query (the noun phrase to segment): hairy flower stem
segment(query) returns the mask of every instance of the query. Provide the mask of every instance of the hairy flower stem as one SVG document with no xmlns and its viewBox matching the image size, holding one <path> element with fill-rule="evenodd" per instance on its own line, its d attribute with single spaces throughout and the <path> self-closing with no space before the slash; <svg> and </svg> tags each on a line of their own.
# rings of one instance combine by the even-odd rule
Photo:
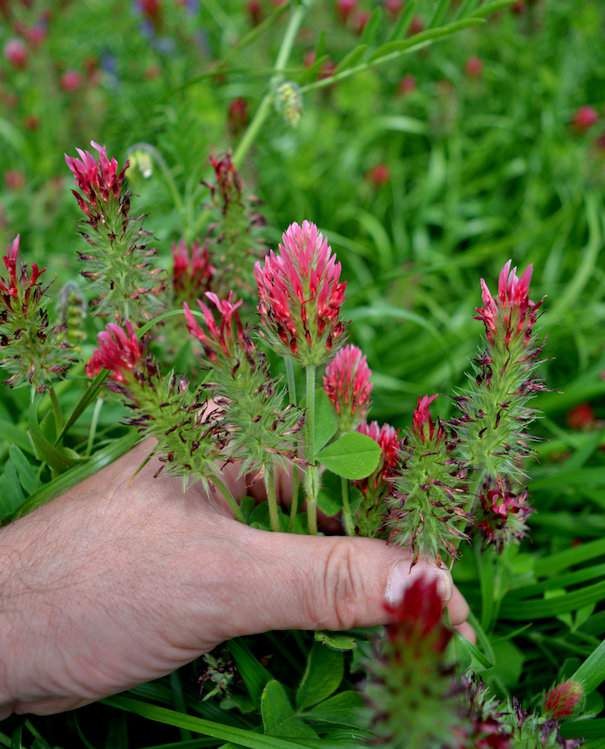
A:
<svg viewBox="0 0 605 749">
<path fill-rule="evenodd" d="M 52 407 L 55 426 L 55 433 L 58 437 L 63 429 L 64 421 L 62 410 L 57 394 L 52 384 L 49 388 L 49 395 Z"/>
<path fill-rule="evenodd" d="M 341 476 L 341 490 L 343 510 L 342 510 L 344 526 L 346 534 L 350 536 L 355 536 L 355 527 L 353 521 L 350 505 L 349 496 L 349 480 Z"/>
<path fill-rule="evenodd" d="M 277 492 L 277 475 L 274 466 L 270 464 L 265 467 L 264 480 L 267 497 L 270 521 L 271 528 L 273 532 L 278 532 L 281 530 L 278 511 Z"/>
<path fill-rule="evenodd" d="M 298 510 L 299 495 L 300 489 L 300 475 L 298 467 L 294 464 L 292 467 L 291 486 L 291 502 L 289 524 L 288 529 L 291 533 L 293 530 Z M 294 368 L 294 360 L 290 357 L 284 357 L 287 381 L 289 401 L 290 405 L 296 405 L 296 384 Z"/>
<path fill-rule="evenodd" d="M 223 496 L 233 514 L 234 518 L 242 523 L 246 522 L 240 507 L 233 495 L 217 472 L 213 472 L 210 476 L 210 480 Z"/>
<path fill-rule="evenodd" d="M 307 464 L 305 483 L 308 527 L 309 533 L 313 535 L 317 535 L 317 497 L 319 490 L 319 472 L 315 462 L 315 404 L 316 370 L 315 365 L 308 365 L 305 370 L 306 376 L 306 403 L 305 426 L 305 457 Z"/>
</svg>

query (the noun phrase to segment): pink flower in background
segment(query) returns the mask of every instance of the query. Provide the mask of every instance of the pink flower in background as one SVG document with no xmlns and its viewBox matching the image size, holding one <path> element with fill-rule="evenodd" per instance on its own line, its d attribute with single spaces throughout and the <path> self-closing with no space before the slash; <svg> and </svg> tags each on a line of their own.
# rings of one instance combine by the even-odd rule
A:
<svg viewBox="0 0 605 749">
<path fill-rule="evenodd" d="M 368 171 L 367 176 L 368 181 L 377 187 L 383 186 L 389 182 L 391 176 L 389 167 L 383 163 L 379 163 Z"/>
<path fill-rule="evenodd" d="M 357 6 L 357 0 L 336 0 L 336 10 L 339 17 L 342 22 L 346 24 Z"/>
<path fill-rule="evenodd" d="M 391 17 L 392 19 L 396 19 L 400 14 L 404 4 L 402 0 L 384 0 L 384 6 L 387 12 Z"/>
<path fill-rule="evenodd" d="M 201 245 L 196 240 L 189 249 L 183 239 L 172 245 L 173 267 L 173 289 L 178 299 L 184 298 L 195 299 L 209 289 L 215 269 L 211 263 L 209 253 L 206 247 Z"/>
<path fill-rule="evenodd" d="M 435 424 L 430 412 L 430 406 L 436 399 L 438 395 L 434 394 L 429 396 L 426 395 L 418 398 L 417 407 L 413 415 L 413 430 L 416 436 L 423 442 L 441 441 L 445 435 L 443 428 L 438 419 Z"/>
<path fill-rule="evenodd" d="M 17 38 L 13 38 L 8 40 L 4 48 L 4 55 L 13 68 L 22 70 L 26 68 L 28 61 L 28 52 L 26 47 L 22 40 Z"/>
<path fill-rule="evenodd" d="M 573 128 L 577 133 L 582 134 L 586 132 L 597 123 L 599 117 L 597 112 L 592 106 L 581 106 L 575 113 L 572 119 L 571 124 Z"/>
<path fill-rule="evenodd" d="M 360 349 L 353 345 L 347 345 L 339 351 L 326 368 L 323 383 L 325 391 L 335 408 L 342 430 L 347 431 L 353 428 L 365 418 L 369 407 L 372 389 L 371 378 L 371 372 L 367 364 L 367 360 Z"/>
<path fill-rule="evenodd" d="M 77 90 L 81 87 L 83 80 L 81 74 L 77 71 L 73 70 L 69 70 L 62 75 L 60 81 L 60 85 L 63 90 L 67 92 L 73 92 Z"/>
<path fill-rule="evenodd" d="M 256 26 L 260 24 L 263 19 L 263 11 L 262 6 L 260 0 L 249 0 L 247 4 L 247 10 L 251 25 Z"/>
<path fill-rule="evenodd" d="M 4 179 L 5 185 L 8 190 L 15 191 L 21 190 L 25 185 L 25 177 L 23 173 L 19 170 L 10 170 L 4 173 Z"/>
<path fill-rule="evenodd" d="M 574 680 L 567 680 L 550 690 L 545 699 L 544 708 L 545 713 L 557 720 L 571 716 L 574 712 L 576 707 L 584 695 L 584 689 L 581 683 Z"/>
<path fill-rule="evenodd" d="M 327 242 L 316 225 L 304 220 L 301 226 L 293 222 L 283 235 L 278 254 L 272 251 L 266 257 L 263 263 L 257 262 L 254 270 L 259 296 L 258 310 L 264 335 L 279 352 L 294 356 L 304 365 L 319 364 L 326 360 L 343 338 L 345 330 L 340 314 L 345 295 L 346 283 L 340 281 L 341 267 Z"/>
<path fill-rule="evenodd" d="M 512 340 L 522 336 L 525 342 L 529 343 L 541 303 L 533 303 L 529 297 L 529 287 L 532 275 L 532 265 L 528 266 L 520 278 L 517 275 L 517 269 L 512 267 L 509 259 L 500 273 L 497 298 L 493 297 L 485 281 L 481 279 L 482 298 L 483 306 L 476 309 L 475 319 L 481 320 L 484 324 L 488 340 L 492 345 L 498 341 L 503 342 L 508 347 Z"/>
<path fill-rule="evenodd" d="M 107 203 L 112 197 L 117 200 L 120 196 L 122 191 L 125 171 L 129 165 L 128 160 L 120 171 L 116 158 L 109 159 L 105 148 L 91 140 L 92 147 L 99 153 L 98 161 L 90 152 L 77 148 L 79 159 L 65 155 L 65 160 L 75 179 L 77 186 L 84 194 L 85 198 L 73 189 L 72 191 L 82 211 L 90 218 L 92 214 L 97 212 L 100 207 L 99 203 Z"/>
<path fill-rule="evenodd" d="M 241 351 L 247 354 L 252 354 L 254 349 L 252 343 L 245 333 L 240 319 L 238 310 L 242 302 L 236 301 L 231 291 L 227 298 L 222 300 L 215 294 L 211 292 L 206 292 L 205 296 L 210 300 L 216 311 L 218 322 L 209 306 L 198 299 L 198 305 L 203 315 L 204 321 L 201 325 L 198 320 L 192 313 L 188 304 L 183 304 L 188 332 L 203 345 L 205 356 L 213 362 L 220 358 L 236 360 Z"/>
<path fill-rule="evenodd" d="M 220 157 L 210 156 L 209 160 L 215 174 L 216 183 L 209 186 L 213 195 L 218 191 L 222 202 L 222 210 L 225 215 L 230 204 L 241 202 L 243 185 L 240 176 L 228 152 Z"/>
<path fill-rule="evenodd" d="M 408 30 L 408 36 L 413 36 L 424 31 L 425 27 L 424 22 L 421 17 L 416 15 L 412 17 Z"/>
<path fill-rule="evenodd" d="M 410 75 L 406 75 L 399 83 L 398 90 L 401 95 L 406 95 L 416 90 L 416 80 L 414 76 Z"/>
<path fill-rule="evenodd" d="M 23 29 L 23 34 L 32 48 L 37 49 L 45 41 L 47 34 L 47 29 L 42 25 L 36 25 Z"/>
<path fill-rule="evenodd" d="M 92 355 L 86 366 L 86 373 L 89 378 L 95 377 L 100 371 L 105 369 L 111 372 L 110 376 L 114 381 L 122 383 L 141 361 L 144 354 L 143 348 L 130 322 L 126 321 L 124 328 L 114 323 L 109 323 L 104 330 L 99 334 L 97 339 L 98 343 L 97 348 Z"/>
<path fill-rule="evenodd" d="M 355 32 L 359 35 L 361 35 L 365 29 L 370 19 L 370 13 L 366 11 L 362 11 L 355 15 L 354 24 Z"/>
<path fill-rule="evenodd" d="M 469 78 L 478 79 L 482 77 L 483 71 L 483 62 L 479 57 L 473 56 L 468 59 L 465 65 L 465 72 Z"/>
</svg>

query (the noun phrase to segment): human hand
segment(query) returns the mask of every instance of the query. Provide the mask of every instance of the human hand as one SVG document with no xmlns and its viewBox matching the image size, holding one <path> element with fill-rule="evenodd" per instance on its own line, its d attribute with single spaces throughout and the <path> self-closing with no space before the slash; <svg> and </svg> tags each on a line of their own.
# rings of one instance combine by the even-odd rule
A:
<svg viewBox="0 0 605 749">
<path fill-rule="evenodd" d="M 178 480 L 168 476 L 153 477 L 158 465 L 150 464 L 134 475 L 150 447 L 143 445 L 54 501 L 0 531 L 0 717 L 11 712 L 47 714 L 76 707 L 164 675 L 232 637 L 282 629 L 342 629 L 386 623 L 385 596 L 396 602 L 411 579 L 409 556 L 381 541 L 361 538 L 317 537 L 257 531 L 233 520 L 220 497 L 193 488 L 183 493 Z M 468 638 L 474 637 L 467 620 L 468 606 L 453 584 L 448 571 L 421 561 L 412 569 L 411 576 L 429 572 L 439 577 L 441 592 L 452 624 Z M 244 496 L 246 485 L 232 475 L 228 479 L 235 496 Z"/>
</svg>

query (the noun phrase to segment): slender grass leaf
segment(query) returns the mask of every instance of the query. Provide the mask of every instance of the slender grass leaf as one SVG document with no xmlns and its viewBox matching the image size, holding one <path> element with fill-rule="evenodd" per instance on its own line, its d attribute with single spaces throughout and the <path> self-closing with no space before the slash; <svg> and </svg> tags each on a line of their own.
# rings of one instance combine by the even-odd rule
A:
<svg viewBox="0 0 605 749">
<path fill-rule="evenodd" d="M 505 596 L 500 609 L 500 618 L 516 621 L 524 621 L 548 618 L 580 609 L 585 606 L 605 600 L 605 581 L 548 599 L 511 601 Z"/>
<path fill-rule="evenodd" d="M 68 431 L 77 421 L 86 409 L 96 398 L 102 386 L 109 374 L 109 370 L 101 370 L 91 382 L 65 422 L 65 423 L 57 438 L 57 442 L 61 441 Z"/>
<path fill-rule="evenodd" d="M 579 682 L 583 685 L 586 692 L 588 693 L 598 688 L 605 679 L 605 640 L 593 651 L 579 668 L 575 672 L 571 678 Z"/>
<path fill-rule="evenodd" d="M 253 701 L 256 705 L 260 704 L 261 696 L 266 684 L 274 678 L 271 674 L 258 660 L 250 651 L 245 642 L 239 639 L 233 639 L 228 644 L 228 648 L 236 663 L 241 676 L 248 692 Z"/>
<path fill-rule="evenodd" d="M 184 728 L 193 732 L 230 742 L 247 749 L 304 749 L 305 744 L 275 737 L 266 736 L 251 731 L 225 725 L 136 700 L 119 695 L 101 701 L 111 707 L 129 712 L 150 720 L 179 728 Z"/>
</svg>

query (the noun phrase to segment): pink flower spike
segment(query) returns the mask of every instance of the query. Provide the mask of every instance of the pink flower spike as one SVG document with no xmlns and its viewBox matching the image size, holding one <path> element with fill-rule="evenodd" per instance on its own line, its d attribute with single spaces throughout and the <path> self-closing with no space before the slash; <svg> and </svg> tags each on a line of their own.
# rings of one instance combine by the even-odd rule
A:
<svg viewBox="0 0 605 749">
<path fill-rule="evenodd" d="M 210 263 L 209 253 L 206 247 L 201 245 L 196 241 L 188 248 L 183 239 L 172 245 L 173 267 L 173 288 L 178 300 L 194 300 L 209 289 L 216 268 Z"/>
<path fill-rule="evenodd" d="M 423 443 L 427 441 L 440 441 L 444 436 L 444 431 L 438 420 L 436 425 L 431 416 L 430 410 L 430 406 L 438 397 L 437 393 L 430 396 L 423 396 L 418 398 L 417 407 L 413 415 L 413 430 L 416 435 Z"/>
<path fill-rule="evenodd" d="M 339 419 L 341 430 L 347 431 L 353 428 L 364 419 L 369 407 L 372 389 L 371 379 L 371 372 L 367 364 L 367 360 L 360 349 L 353 345 L 347 345 L 337 353 L 333 360 L 327 366 L 323 380 L 324 390 L 333 404 Z"/>
<path fill-rule="evenodd" d="M 219 358 L 236 361 L 241 352 L 247 355 L 253 355 L 254 347 L 244 330 L 239 315 L 238 310 L 243 302 L 234 300 L 233 292 L 229 292 L 228 298 L 222 300 L 215 294 L 211 292 L 206 292 L 205 296 L 211 301 L 218 314 L 218 322 L 209 306 L 198 299 L 198 305 L 203 315 L 204 321 L 203 326 L 192 313 L 188 304 L 184 303 L 184 311 L 188 332 L 201 343 L 204 349 L 204 353 L 211 362 L 215 362 Z"/>
<path fill-rule="evenodd" d="M 584 689 L 581 683 L 574 680 L 568 680 L 553 688 L 546 696 L 544 707 L 545 712 L 550 716 L 557 720 L 571 716 L 574 712 L 576 707 L 584 695 Z"/>
<path fill-rule="evenodd" d="M 401 456 L 401 439 L 396 429 L 388 424 L 380 425 L 376 420 L 369 423 L 362 423 L 357 428 L 358 432 L 371 438 L 380 446 L 382 454 L 382 460 L 379 470 L 372 476 L 354 483 L 364 495 L 370 491 L 390 494 L 393 488 L 392 481 L 396 474 Z"/>
<path fill-rule="evenodd" d="M 8 40 L 4 48 L 4 56 L 14 69 L 21 70 L 27 68 L 28 58 L 28 52 L 26 47 L 22 40 L 17 38 L 13 38 Z"/>
<path fill-rule="evenodd" d="M 91 140 L 92 147 L 99 153 L 98 160 L 89 152 L 76 148 L 79 158 L 70 157 L 66 153 L 65 160 L 75 179 L 77 187 L 83 192 L 84 198 L 73 191 L 80 207 L 89 218 L 103 212 L 104 205 L 108 203 L 112 198 L 117 200 L 121 197 L 125 172 L 129 165 L 128 160 L 120 171 L 116 158 L 109 159 L 105 148 Z"/>
<path fill-rule="evenodd" d="M 283 235 L 278 254 L 270 251 L 263 263 L 257 262 L 254 271 L 259 297 L 258 310 L 264 335 L 279 353 L 295 357 L 303 366 L 321 364 L 339 344 L 346 331 L 339 315 L 344 299 L 346 283 L 340 281 L 341 267 L 327 242 L 316 226 L 307 220 L 300 225 L 294 222 Z"/>
<path fill-rule="evenodd" d="M 103 331 L 98 336 L 98 345 L 86 366 L 86 373 L 89 378 L 94 378 L 103 368 L 111 371 L 111 379 L 122 384 L 141 361 L 144 354 L 143 347 L 132 327 L 131 323 L 127 321 L 124 328 L 114 323 L 109 323 Z"/>
<path fill-rule="evenodd" d="M 27 309 L 34 295 L 41 296 L 42 290 L 38 283 L 40 276 L 45 272 L 44 268 L 40 269 L 37 264 L 33 263 L 30 269 L 19 261 L 20 245 L 20 236 L 18 235 L 8 244 L 6 253 L 3 257 L 3 263 L 8 273 L 8 278 L 4 279 L 0 275 L 0 307 L 4 306 L 6 309 L 15 310 L 14 300 L 20 300 L 23 312 Z"/>
<path fill-rule="evenodd" d="M 529 342 L 541 303 L 535 303 L 529 299 L 529 290 L 533 269 L 530 264 L 520 278 L 517 275 L 517 268 L 511 268 L 512 264 L 510 260 L 504 265 L 499 277 L 497 299 L 493 297 L 485 281 L 481 278 L 481 286 L 483 306 L 476 309 L 475 319 L 481 320 L 484 324 L 488 341 L 492 345 L 503 342 L 506 347 L 511 346 L 511 341 L 515 341 L 521 337 L 526 346 Z"/>
</svg>

